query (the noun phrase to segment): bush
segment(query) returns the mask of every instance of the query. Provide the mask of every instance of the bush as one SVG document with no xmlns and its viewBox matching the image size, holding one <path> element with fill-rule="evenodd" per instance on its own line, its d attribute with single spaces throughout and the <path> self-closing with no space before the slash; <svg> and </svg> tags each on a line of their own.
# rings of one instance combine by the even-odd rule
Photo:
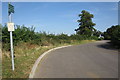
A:
<svg viewBox="0 0 120 80">
<path fill-rule="evenodd" d="M 115 45 L 119 46 L 120 48 L 120 25 L 115 25 L 117 26 L 110 26 L 112 27 L 108 28 L 106 32 L 104 32 L 104 36 L 106 40 L 107 39 L 111 40 L 111 42 Z"/>
<path fill-rule="evenodd" d="M 96 36 L 92 36 L 88 38 L 90 39 L 88 40 L 96 40 L 100 39 Z"/>
<path fill-rule="evenodd" d="M 94 37 L 89 37 L 85 35 L 81 35 L 75 34 L 68 36 L 67 34 L 63 34 L 63 33 L 58 35 L 52 34 L 48 34 L 45 32 L 35 32 L 35 28 L 33 26 L 29 28 L 24 26 L 25 25 L 19 26 L 21 25 L 16 25 L 15 30 L 13 33 L 13 37 L 14 45 L 15 46 L 21 43 L 25 42 L 29 42 L 31 44 L 36 44 L 42 46 L 47 46 L 60 44 L 64 43 L 68 43 L 68 44 L 72 42 L 70 41 L 77 41 L 75 40 L 79 41 L 84 40 L 90 39 L 89 40 L 93 39 L 97 40 L 97 37 L 93 36 Z M 9 34 L 6 24 L 3 28 L 2 26 L 2 36 L 3 48 L 6 50 L 10 50 L 10 32 Z"/>
</svg>

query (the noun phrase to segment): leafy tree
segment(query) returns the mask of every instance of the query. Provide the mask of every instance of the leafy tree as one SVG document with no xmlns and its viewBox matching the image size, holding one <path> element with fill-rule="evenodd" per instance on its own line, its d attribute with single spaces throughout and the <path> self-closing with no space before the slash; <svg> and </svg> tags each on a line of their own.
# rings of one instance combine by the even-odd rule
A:
<svg viewBox="0 0 120 80">
<path fill-rule="evenodd" d="M 58 34 L 58 38 L 62 40 L 69 40 L 69 36 L 67 34 L 63 34 L 63 33 L 59 35 Z"/>
<path fill-rule="evenodd" d="M 78 15 L 80 18 L 81 19 L 77 21 L 79 24 L 79 28 L 78 28 L 74 30 L 78 33 L 77 34 L 83 35 L 92 36 L 94 31 L 96 30 L 92 27 L 96 25 L 96 24 L 92 22 L 92 17 L 93 19 L 94 15 L 89 13 L 89 12 L 84 10 L 80 13 L 83 13 Z"/>
<path fill-rule="evenodd" d="M 2 40 L 2 25 L 0 23 L 0 43 Z"/>
<path fill-rule="evenodd" d="M 4 27 L 2 27 L 2 42 L 5 43 L 10 43 L 10 32 L 9 34 L 8 30 L 6 23 Z"/>
<path fill-rule="evenodd" d="M 119 46 L 120 48 L 120 25 L 115 25 L 117 26 L 112 26 L 105 31 L 107 32 L 104 32 L 104 36 L 106 40 L 107 39 L 111 40 L 112 43 Z"/>
<path fill-rule="evenodd" d="M 100 37 L 101 34 L 102 36 L 102 32 L 98 30 L 99 31 L 95 30 L 93 34 L 94 36 L 99 37 Z"/>
</svg>

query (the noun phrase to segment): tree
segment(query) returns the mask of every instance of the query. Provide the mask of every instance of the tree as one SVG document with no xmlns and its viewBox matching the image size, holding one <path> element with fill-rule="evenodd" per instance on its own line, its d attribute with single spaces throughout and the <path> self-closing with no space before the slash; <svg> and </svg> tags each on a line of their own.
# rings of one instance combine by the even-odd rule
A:
<svg viewBox="0 0 120 80">
<path fill-rule="evenodd" d="M 0 44 L 2 41 L 2 25 L 0 23 Z"/>
<path fill-rule="evenodd" d="M 83 13 L 78 15 L 80 18 L 81 19 L 77 21 L 79 24 L 79 28 L 75 29 L 76 33 L 82 35 L 92 36 L 94 31 L 96 30 L 92 27 L 96 25 L 96 24 L 92 22 L 92 17 L 93 19 L 94 15 L 89 13 L 89 12 L 84 10 L 80 13 Z"/>
<path fill-rule="evenodd" d="M 111 40 L 112 43 L 119 46 L 120 48 L 120 25 L 115 25 L 117 26 L 112 26 L 105 31 L 107 32 L 104 32 L 104 38 L 107 39 Z"/>
<path fill-rule="evenodd" d="M 98 37 L 102 36 L 102 32 L 98 30 L 99 31 L 95 30 L 93 34 L 94 36 Z"/>
</svg>

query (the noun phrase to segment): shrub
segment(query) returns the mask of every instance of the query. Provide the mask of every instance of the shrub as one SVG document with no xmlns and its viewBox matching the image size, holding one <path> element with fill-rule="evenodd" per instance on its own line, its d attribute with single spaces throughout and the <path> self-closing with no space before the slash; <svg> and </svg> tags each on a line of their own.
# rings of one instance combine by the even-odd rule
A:
<svg viewBox="0 0 120 80">
<path fill-rule="evenodd" d="M 68 43 L 68 44 L 72 42 L 70 41 L 77 41 L 75 40 L 79 41 L 82 40 L 93 39 L 97 40 L 97 37 L 93 36 L 94 37 L 89 37 L 85 35 L 73 34 L 69 36 L 67 34 L 63 34 L 63 33 L 58 35 L 52 34 L 48 34 L 45 32 L 35 32 L 35 28 L 33 26 L 29 28 L 30 27 L 25 27 L 24 25 L 20 26 L 21 25 L 16 25 L 15 30 L 13 33 L 13 37 L 14 45 L 15 46 L 21 43 L 25 42 L 29 43 L 28 42 L 31 44 L 36 44 L 42 46 L 47 46 L 60 44 L 64 43 Z M 3 48 L 7 50 L 10 50 L 10 32 L 9 34 L 6 24 L 3 28 L 2 26 L 2 36 Z"/>
<path fill-rule="evenodd" d="M 108 28 L 106 32 L 104 32 L 104 36 L 106 40 L 107 39 L 111 40 L 111 41 L 114 45 L 118 45 L 120 48 L 120 25 L 115 25 L 117 26 L 110 26 L 112 27 Z"/>
</svg>

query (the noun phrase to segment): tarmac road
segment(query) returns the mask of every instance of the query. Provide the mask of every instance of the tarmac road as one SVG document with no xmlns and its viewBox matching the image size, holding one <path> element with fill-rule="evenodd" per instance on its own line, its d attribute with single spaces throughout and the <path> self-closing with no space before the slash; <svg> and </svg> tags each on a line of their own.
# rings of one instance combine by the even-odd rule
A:
<svg viewBox="0 0 120 80">
<path fill-rule="evenodd" d="M 34 78 L 118 78 L 118 50 L 110 48 L 108 43 L 107 42 L 109 41 L 98 41 L 96 42 L 85 44 L 63 48 L 50 52 L 49 54 L 45 56 L 39 64 L 37 68 L 35 73 Z"/>
</svg>

